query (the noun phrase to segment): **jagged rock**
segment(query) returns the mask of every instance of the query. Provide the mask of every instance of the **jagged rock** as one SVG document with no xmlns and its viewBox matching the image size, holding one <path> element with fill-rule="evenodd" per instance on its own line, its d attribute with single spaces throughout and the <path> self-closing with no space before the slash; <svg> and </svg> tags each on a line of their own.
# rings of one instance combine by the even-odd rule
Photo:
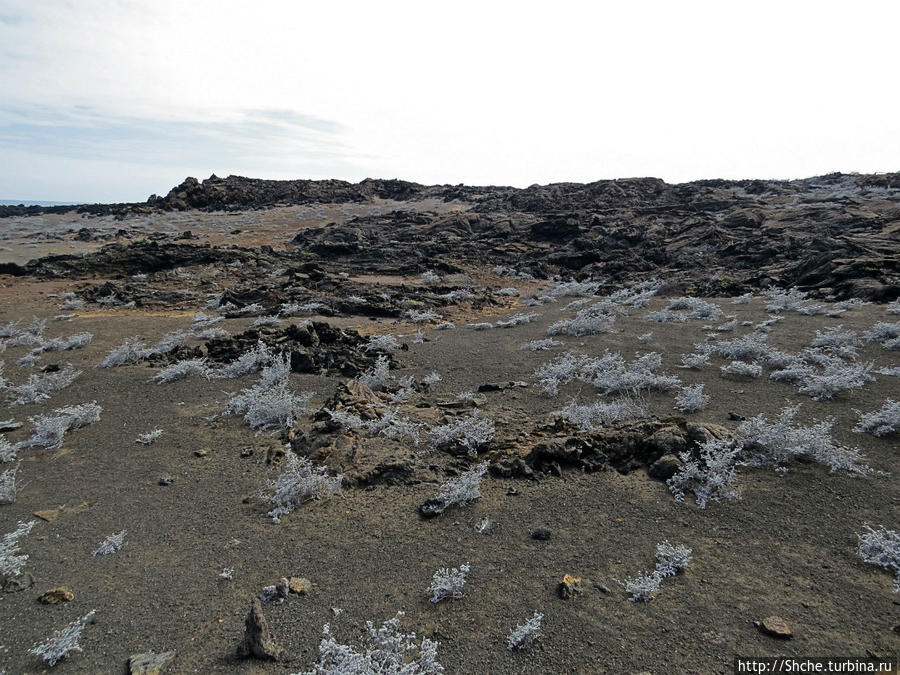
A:
<svg viewBox="0 0 900 675">
<path fill-rule="evenodd" d="M 54 605 L 68 602 L 74 599 L 74 595 L 68 588 L 61 586 L 47 591 L 40 596 L 37 600 L 43 604 L 50 604 Z"/>
<path fill-rule="evenodd" d="M 312 584 L 308 579 L 300 577 L 289 577 L 289 592 L 300 595 L 306 595 L 310 593 L 312 589 Z"/>
<path fill-rule="evenodd" d="M 237 651 L 239 656 L 245 658 L 255 658 L 265 660 L 279 660 L 283 654 L 282 648 L 276 644 L 274 638 L 270 632 L 262 610 L 260 599 L 255 596 L 251 602 L 251 608 L 245 622 L 245 632 Z"/>
<path fill-rule="evenodd" d="M 682 468 L 682 462 L 676 455 L 670 454 L 665 454 L 648 467 L 648 475 L 653 478 L 662 481 L 666 481 L 677 473 Z"/>
<path fill-rule="evenodd" d="M 546 528 L 536 528 L 530 532 L 531 538 L 535 540 L 545 541 L 550 539 L 552 535 L 551 529 Z"/>
<path fill-rule="evenodd" d="M 773 637 L 781 639 L 789 639 L 793 637 L 793 633 L 786 621 L 781 617 L 772 615 L 754 623 L 761 632 Z"/>
<path fill-rule="evenodd" d="M 130 675 L 161 675 L 164 671 L 167 665 L 171 662 L 175 655 L 176 651 L 171 651 L 159 653 L 150 652 L 132 655 L 129 659 L 128 665 Z"/>
<path fill-rule="evenodd" d="M 557 592 L 560 598 L 566 600 L 574 598 L 582 592 L 581 578 L 565 574 L 557 588 Z"/>
</svg>

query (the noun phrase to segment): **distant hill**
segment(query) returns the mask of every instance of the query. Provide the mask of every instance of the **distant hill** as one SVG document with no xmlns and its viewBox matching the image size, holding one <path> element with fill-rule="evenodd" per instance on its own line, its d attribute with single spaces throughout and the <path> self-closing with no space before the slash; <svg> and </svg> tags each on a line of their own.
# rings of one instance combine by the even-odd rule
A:
<svg viewBox="0 0 900 675">
<path fill-rule="evenodd" d="M 65 206 L 76 205 L 83 202 L 65 201 L 48 201 L 26 200 L 14 200 L 0 199 L 0 206 L 38 206 L 42 207 Z"/>
</svg>

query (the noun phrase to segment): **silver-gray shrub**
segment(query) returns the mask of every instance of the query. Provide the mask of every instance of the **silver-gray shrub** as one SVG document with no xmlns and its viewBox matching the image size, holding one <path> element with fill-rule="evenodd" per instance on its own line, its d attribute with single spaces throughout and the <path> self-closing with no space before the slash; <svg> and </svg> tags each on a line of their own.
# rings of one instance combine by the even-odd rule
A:
<svg viewBox="0 0 900 675">
<path fill-rule="evenodd" d="M 374 351 L 378 352 L 391 353 L 401 348 L 401 344 L 395 336 L 390 334 L 384 335 L 371 335 L 363 351 L 370 352 Z"/>
<path fill-rule="evenodd" d="M 394 618 L 383 623 L 381 627 L 376 629 L 372 621 L 366 621 L 367 631 L 366 643 L 359 648 L 349 644 L 340 644 L 332 635 L 328 623 L 323 628 L 323 637 L 319 645 L 319 658 L 312 670 L 292 675 L 442 675 L 446 671 L 437 660 L 438 643 L 424 637 L 417 643 L 415 633 L 405 634 L 398 628 L 404 612 L 398 612 Z"/>
<path fill-rule="evenodd" d="M 249 425 L 259 433 L 267 429 L 288 429 L 293 425 L 298 415 L 305 411 L 309 400 L 313 397 L 313 392 L 306 392 L 296 395 L 291 391 L 289 376 L 290 370 L 290 358 L 288 354 L 283 354 L 262 370 L 259 381 L 252 386 L 232 395 L 226 405 L 224 414 L 241 414 Z"/>
<path fill-rule="evenodd" d="M 153 352 L 138 338 L 132 337 L 126 339 L 123 343 L 111 349 L 105 358 L 98 365 L 97 367 L 108 368 L 134 364 L 150 356 Z"/>
<path fill-rule="evenodd" d="M 408 310 L 405 315 L 407 319 L 415 323 L 425 323 L 437 321 L 442 318 L 440 314 L 432 310 Z"/>
<path fill-rule="evenodd" d="M 69 351 L 81 348 L 90 343 L 94 335 L 88 332 L 84 332 L 61 338 L 54 338 L 46 340 L 32 350 L 32 354 L 56 351 Z"/>
<path fill-rule="evenodd" d="M 516 650 L 528 650 L 539 635 L 544 614 L 535 611 L 532 617 L 523 624 L 518 625 L 507 637 L 507 649 L 511 651 Z"/>
<path fill-rule="evenodd" d="M 704 393 L 704 384 L 700 384 L 683 386 L 675 397 L 675 408 L 684 413 L 692 413 L 703 409 L 709 402 L 710 396 Z"/>
<path fill-rule="evenodd" d="M 389 360 L 386 355 L 380 355 L 372 367 L 358 377 L 359 383 L 373 391 L 378 391 L 384 388 L 390 379 L 390 373 Z"/>
<path fill-rule="evenodd" d="M 160 428 L 156 428 L 141 435 L 136 439 L 136 442 L 145 445 L 149 445 L 156 441 L 165 432 Z"/>
<path fill-rule="evenodd" d="M 196 312 L 192 318 L 192 329 L 206 328 L 225 320 L 223 316 L 209 315 L 203 312 Z"/>
<path fill-rule="evenodd" d="M 740 337 L 721 341 L 712 344 L 694 345 L 699 350 L 726 359 L 736 361 L 763 361 L 770 348 L 768 347 L 765 334 L 749 333 Z"/>
<path fill-rule="evenodd" d="M 250 373 L 257 372 L 272 363 L 275 359 L 275 355 L 272 349 L 260 340 L 255 346 L 244 353 L 234 361 L 222 368 L 211 372 L 211 376 L 219 378 L 236 378 Z"/>
<path fill-rule="evenodd" d="M 26 523 L 22 521 L 18 522 L 17 529 L 12 532 L 5 534 L 0 541 L 0 577 L 18 577 L 27 560 L 29 555 L 20 554 L 19 543 L 19 539 L 28 535 L 37 521 L 32 520 Z"/>
<path fill-rule="evenodd" d="M 188 331 L 176 330 L 167 333 L 159 340 L 155 346 L 150 349 L 150 355 L 159 355 L 166 354 L 183 344 L 193 336 L 192 332 Z"/>
<path fill-rule="evenodd" d="M 763 296 L 769 300 L 766 306 L 766 311 L 772 313 L 779 313 L 787 311 L 798 311 L 803 307 L 807 297 L 807 293 L 800 291 L 794 287 L 787 290 L 776 287 L 772 287 L 763 291 Z"/>
<path fill-rule="evenodd" d="M 843 348 L 854 348 L 858 346 L 861 341 L 857 333 L 851 330 L 845 330 L 842 325 L 838 325 L 826 329 L 824 332 L 817 330 L 814 338 L 810 345 L 815 348 L 824 348 L 841 352 Z"/>
<path fill-rule="evenodd" d="M 574 402 L 559 410 L 549 413 L 552 417 L 565 419 L 585 431 L 591 431 L 601 426 L 628 419 L 645 416 L 647 413 L 644 407 L 627 398 L 623 398 L 607 402 L 600 401 L 585 405 L 581 405 Z"/>
<path fill-rule="evenodd" d="M 522 345 L 523 349 L 528 349 L 532 351 L 543 351 L 548 350 L 554 346 L 562 344 L 561 342 L 551 338 L 533 340 Z"/>
<path fill-rule="evenodd" d="M 409 417 L 399 415 L 396 410 L 387 410 L 378 418 L 365 422 L 362 426 L 365 430 L 392 440 L 399 440 L 403 438 L 409 438 L 417 446 L 420 439 L 420 431 L 423 424 L 411 421 Z"/>
<path fill-rule="evenodd" d="M 463 597 L 462 589 L 466 582 L 466 576 L 470 570 L 470 565 L 466 563 L 457 568 L 440 568 L 433 575 L 432 582 L 427 591 L 431 596 L 431 603 L 437 603 L 445 599 L 458 599 Z"/>
<path fill-rule="evenodd" d="M 878 437 L 890 434 L 897 433 L 900 429 L 900 401 L 896 401 L 892 399 L 887 399 L 881 409 L 866 414 L 862 414 L 853 431 L 860 433 L 868 433 Z"/>
<path fill-rule="evenodd" d="M 753 378 L 761 376 L 763 367 L 758 364 L 741 361 L 733 361 L 719 368 L 724 375 L 731 375 L 739 377 L 748 377 Z"/>
<path fill-rule="evenodd" d="M 196 359 L 181 360 L 168 366 L 156 374 L 152 380 L 159 384 L 174 382 L 188 377 L 194 375 L 201 375 L 209 379 L 209 369 L 207 365 L 207 359 L 204 357 Z"/>
<path fill-rule="evenodd" d="M 51 413 L 30 417 L 29 421 L 33 423 L 34 427 L 32 436 L 18 445 L 21 447 L 27 447 L 38 446 L 53 449 L 60 447 L 65 433 L 71 430 L 77 429 L 92 423 L 99 421 L 102 409 L 95 401 L 91 403 L 64 407 L 56 410 Z"/>
<path fill-rule="evenodd" d="M 27 653 L 41 658 L 48 666 L 53 667 L 62 659 L 71 653 L 84 651 L 78 643 L 81 632 L 86 625 L 94 621 L 95 611 L 93 610 L 74 621 L 61 630 L 57 631 L 48 639 L 31 648 Z"/>
<path fill-rule="evenodd" d="M 670 301 L 668 305 L 662 310 L 648 314 L 646 319 L 657 322 L 681 322 L 701 319 L 712 320 L 717 319 L 723 314 L 722 309 L 716 304 L 696 297 L 680 297 Z"/>
<path fill-rule="evenodd" d="M 870 342 L 876 341 L 881 343 L 886 348 L 893 350 L 900 349 L 900 321 L 892 323 L 884 322 L 878 322 L 868 331 L 863 334 L 863 337 Z"/>
<path fill-rule="evenodd" d="M 15 460 L 17 456 L 17 446 L 11 444 L 5 436 L 0 435 L 0 462 L 11 462 Z"/>
<path fill-rule="evenodd" d="M 897 315 L 900 314 L 900 298 L 899 298 L 886 305 L 886 312 L 893 315 Z"/>
<path fill-rule="evenodd" d="M 857 535 L 859 540 L 857 553 L 865 562 L 885 568 L 894 574 L 894 592 L 900 592 L 900 532 L 893 530 L 888 530 L 882 526 L 877 530 L 866 525 L 867 532 Z"/>
<path fill-rule="evenodd" d="M 641 390 L 665 391 L 681 383 L 678 378 L 656 373 L 661 364 L 661 356 L 655 352 L 646 353 L 629 364 L 618 352 L 612 353 L 607 350 L 599 357 L 592 357 L 568 352 L 539 367 L 534 374 L 539 380 L 539 385 L 543 391 L 549 395 L 556 395 L 560 385 L 576 380 L 590 383 L 601 390 L 601 395 L 616 393 L 634 393 Z"/>
<path fill-rule="evenodd" d="M 310 460 L 304 457 L 299 457 L 288 449 L 286 456 L 286 464 L 283 472 L 266 484 L 261 497 L 275 506 L 268 514 L 277 524 L 281 517 L 292 512 L 305 502 L 322 497 L 330 498 L 340 492 L 343 475 L 339 474 L 333 477 L 328 475 L 326 467 L 314 467 Z"/>
<path fill-rule="evenodd" d="M 470 416 L 454 419 L 445 424 L 432 427 L 429 431 L 429 444 L 427 448 L 431 451 L 455 447 L 461 447 L 467 450 L 470 455 L 477 455 L 478 450 L 492 440 L 495 432 L 494 422 L 490 419 L 478 416 L 477 411 Z"/>
<path fill-rule="evenodd" d="M 630 600 L 634 602 L 649 602 L 659 590 L 662 581 L 681 572 L 688 567 L 692 559 L 692 550 L 683 545 L 673 546 L 666 540 L 657 545 L 656 557 L 657 562 L 653 572 L 642 572 L 631 578 L 627 578 L 623 584 L 626 591 L 631 595 Z"/>
<path fill-rule="evenodd" d="M 710 358 L 710 353 L 708 352 L 684 354 L 681 357 L 681 365 L 678 366 L 679 368 L 688 369 L 700 370 L 707 366 Z"/>
<path fill-rule="evenodd" d="M 50 398 L 50 393 L 60 390 L 70 385 L 83 372 L 75 369 L 68 363 L 64 368 L 56 372 L 50 372 L 43 375 L 31 374 L 26 382 L 14 387 L 10 387 L 8 391 L 12 398 L 10 405 L 22 405 L 34 403 Z"/>
<path fill-rule="evenodd" d="M 441 485 L 436 499 L 443 503 L 445 508 L 454 505 L 462 507 L 467 505 L 481 497 L 480 487 L 481 481 L 487 470 L 488 462 L 480 462 L 457 477 L 449 479 Z"/>
<path fill-rule="evenodd" d="M 699 458 L 686 451 L 680 454 L 682 465 L 678 472 L 666 481 L 668 486 L 676 501 L 684 501 L 686 491 L 693 492 L 698 507 L 704 509 L 710 501 L 718 502 L 724 499 L 737 499 L 739 494 L 736 484 L 737 475 L 736 470 L 741 449 L 740 445 L 724 440 L 709 440 L 699 446 Z"/>
<path fill-rule="evenodd" d="M 17 464 L 0 473 L 0 505 L 12 504 L 15 500 L 17 492 L 16 480 L 16 476 L 19 466 L 18 462 Z"/>
<path fill-rule="evenodd" d="M 250 328 L 257 328 L 270 325 L 281 324 L 281 319 L 276 315 L 264 315 L 258 317 L 255 321 L 251 323 Z"/>
<path fill-rule="evenodd" d="M 741 295 L 734 298 L 731 304 L 737 305 L 748 304 L 753 297 L 753 293 L 746 293 Z"/>
<path fill-rule="evenodd" d="M 505 320 L 500 320 L 496 321 L 496 327 L 507 328 L 525 324 L 532 322 L 541 316 L 540 313 L 533 312 L 531 313 L 519 313 L 512 316 Z"/>
<path fill-rule="evenodd" d="M 794 419 L 799 410 L 799 406 L 783 408 L 775 420 L 769 421 L 763 414 L 742 422 L 735 431 L 735 440 L 741 446 L 743 463 L 754 466 L 767 466 L 782 470 L 795 458 L 805 458 L 828 466 L 832 472 L 843 471 L 859 476 L 870 476 L 875 472 L 863 463 L 863 458 L 859 450 L 837 444 L 830 434 L 834 421 L 830 420 L 819 421 L 810 426 L 794 425 Z"/>
<path fill-rule="evenodd" d="M 92 556 L 103 556 L 112 554 L 121 550 L 124 546 L 124 539 L 127 532 L 125 529 L 120 532 L 110 535 L 100 542 L 97 549 L 92 552 Z"/>
<path fill-rule="evenodd" d="M 591 280 L 583 281 L 569 280 L 571 281 L 554 281 L 546 293 L 553 298 L 568 297 L 584 297 L 597 295 L 601 288 L 602 284 Z"/>
<path fill-rule="evenodd" d="M 547 330 L 547 334 L 552 336 L 561 335 L 568 335 L 574 337 L 580 337 L 611 332 L 615 322 L 615 316 L 611 315 L 595 315 L 593 316 L 577 316 L 572 319 L 561 320 L 551 325 Z"/>
</svg>

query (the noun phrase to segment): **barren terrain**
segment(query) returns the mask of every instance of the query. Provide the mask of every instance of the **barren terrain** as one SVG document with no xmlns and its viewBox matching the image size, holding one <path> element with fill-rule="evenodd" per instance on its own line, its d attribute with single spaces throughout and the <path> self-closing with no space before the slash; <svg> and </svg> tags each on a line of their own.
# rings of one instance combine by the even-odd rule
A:
<svg viewBox="0 0 900 675">
<path fill-rule="evenodd" d="M 379 625 L 402 610 L 401 630 L 438 642 L 437 659 L 448 673 L 730 673 L 735 655 L 894 657 L 900 645 L 900 601 L 891 571 L 865 562 L 856 552 L 867 527 L 900 528 L 897 432 L 863 433 L 860 418 L 900 398 L 898 383 L 900 178 L 837 175 L 792 182 L 716 181 L 674 187 L 653 179 L 527 188 L 427 188 L 397 181 L 287 184 L 234 178 L 189 182 L 148 203 L 87 210 L 8 211 L 0 223 L 0 311 L 5 385 L 7 441 L 14 446 L 33 438 L 39 416 L 95 401 L 102 409 L 99 420 L 67 432 L 58 447 L 22 444 L 0 472 L 17 467 L 13 502 L 0 506 L 0 537 L 35 520 L 17 548 L 28 559 L 0 593 L 0 673 L 37 673 L 47 666 L 28 650 L 91 610 L 97 611 L 56 673 L 120 673 L 134 654 L 175 652 L 164 672 L 295 673 L 314 668 L 325 623 L 337 641 L 363 649 L 366 620 Z M 256 348 L 289 365 L 285 391 L 311 394 L 302 411 L 260 432 L 227 408 L 234 394 L 260 381 L 260 370 L 225 378 L 229 365 Z M 718 440 L 739 452 L 732 465 L 737 493 L 699 507 L 690 488 L 679 502 L 665 481 L 691 463 L 708 470 L 702 444 Z M 311 499 L 273 521 L 272 482 L 294 457 L 342 483 L 338 494 Z M 261 607 L 281 654 L 272 660 L 238 656 L 252 599 L 284 577 L 308 579 L 308 588 Z M 771 423 L 793 405 L 795 430 L 832 420 L 825 451 L 747 441 L 747 422 Z M 622 582 L 655 565 L 657 545 L 667 540 L 693 552 L 687 569 L 663 581 L 651 602 L 632 602 Z M 480 496 L 428 518 L 419 507 L 483 462 Z M 470 565 L 461 597 L 433 604 L 428 588 L 437 569 Z M 81 374 L 41 400 L 15 404 L 28 380 L 66 371 L 66 363 Z M 633 406 L 622 418 L 579 426 L 573 406 L 617 401 Z M 507 636 L 538 611 L 542 628 L 530 649 L 507 650 Z M 701 383 L 710 400 L 694 413 L 675 409 L 678 392 Z M 492 426 L 488 439 L 440 437 L 440 427 L 474 428 L 480 419 Z M 162 384 L 154 380 L 169 366 L 198 358 L 197 373 Z M 132 337 L 144 346 L 120 365 L 98 367 Z M 785 620 L 793 637 L 779 640 L 755 624 L 775 615 Z M 105 538 L 125 529 L 122 547 L 109 555 L 91 555 Z M 38 597 L 57 586 L 72 592 L 69 601 L 44 605 Z M 69 350 L 47 345 L 86 332 L 91 339 Z M 732 362 L 760 367 L 756 376 L 723 372 Z M 572 598 L 559 593 L 564 575 L 581 579 Z M 689 354 L 708 355 L 701 368 L 682 368 Z M 770 377 L 787 366 L 805 369 L 799 378 Z M 136 439 L 155 428 L 163 434 L 146 446 Z M 739 339 L 753 354 L 729 357 Z"/>
</svg>

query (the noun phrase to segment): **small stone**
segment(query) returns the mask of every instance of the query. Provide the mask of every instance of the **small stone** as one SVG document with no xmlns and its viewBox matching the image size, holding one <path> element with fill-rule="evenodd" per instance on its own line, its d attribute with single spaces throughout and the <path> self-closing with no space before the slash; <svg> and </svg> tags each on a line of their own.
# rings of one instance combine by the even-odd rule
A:
<svg viewBox="0 0 900 675">
<path fill-rule="evenodd" d="M 204 457 L 208 455 L 209 453 L 209 449 L 203 448 L 204 449 L 199 449 L 194 451 L 194 455 L 197 457 Z"/>
<path fill-rule="evenodd" d="M 441 500 L 437 499 L 429 499 L 421 504 L 417 509 L 423 518 L 432 518 L 440 515 L 446 507 L 445 503 Z"/>
<path fill-rule="evenodd" d="M 0 586 L 4 592 L 10 593 L 23 591 L 33 586 L 34 582 L 33 576 L 29 573 L 25 573 L 14 577 L 0 577 Z"/>
<path fill-rule="evenodd" d="M 581 578 L 565 574 L 557 589 L 558 595 L 563 599 L 570 599 L 581 593 Z"/>
<path fill-rule="evenodd" d="M 665 454 L 651 464 L 648 470 L 648 475 L 653 478 L 662 481 L 666 481 L 677 473 L 681 469 L 682 464 L 678 457 L 673 454 Z"/>
<path fill-rule="evenodd" d="M 300 577 L 290 577 L 289 582 L 289 592 L 300 595 L 306 595 L 310 593 L 312 589 L 312 584 L 308 579 Z"/>
<path fill-rule="evenodd" d="M 245 622 L 245 633 L 237 651 L 238 655 L 245 658 L 254 658 L 266 660 L 278 660 L 284 652 L 275 642 L 264 616 L 259 598 L 254 597 L 251 603 L 251 608 Z"/>
<path fill-rule="evenodd" d="M 175 656 L 174 650 L 157 654 L 151 651 L 150 652 L 132 655 L 129 659 L 128 664 L 130 675 L 160 675 L 168 664 Z"/>
<path fill-rule="evenodd" d="M 733 412 L 729 412 L 728 415 L 728 419 L 734 421 L 745 421 L 746 419 L 745 417 L 737 413 Z"/>
<path fill-rule="evenodd" d="M 46 510 L 42 510 L 34 512 L 33 515 L 39 518 L 48 522 L 53 522 L 59 518 L 60 513 L 59 509 L 50 509 Z"/>
<path fill-rule="evenodd" d="M 760 631 L 768 635 L 781 639 L 789 639 L 793 637 L 793 633 L 787 623 L 783 618 L 776 616 L 769 616 L 758 622 L 754 623 Z"/>
<path fill-rule="evenodd" d="M 174 477 L 164 476 L 159 478 L 158 484 L 162 486 L 169 486 L 175 483 Z"/>
<path fill-rule="evenodd" d="M 254 453 L 254 448 L 252 447 L 246 447 L 241 450 L 240 455 L 241 458 L 247 458 L 251 457 Z"/>
<path fill-rule="evenodd" d="M 546 528 L 536 528 L 529 533 L 532 539 L 543 541 L 549 540 L 551 538 L 552 534 L 551 530 Z"/>
<path fill-rule="evenodd" d="M 612 593 L 612 590 L 607 586 L 603 584 L 599 583 L 595 584 L 595 588 L 599 591 L 603 593 L 608 595 Z"/>
<path fill-rule="evenodd" d="M 506 495 L 509 496 L 516 496 L 520 493 L 518 491 L 515 487 L 511 486 L 507 488 Z"/>
<path fill-rule="evenodd" d="M 68 602 L 74 599 L 74 595 L 68 588 L 61 586 L 62 587 L 57 587 L 43 593 L 37 600 L 43 604 L 49 604 L 54 605 Z"/>
</svg>

